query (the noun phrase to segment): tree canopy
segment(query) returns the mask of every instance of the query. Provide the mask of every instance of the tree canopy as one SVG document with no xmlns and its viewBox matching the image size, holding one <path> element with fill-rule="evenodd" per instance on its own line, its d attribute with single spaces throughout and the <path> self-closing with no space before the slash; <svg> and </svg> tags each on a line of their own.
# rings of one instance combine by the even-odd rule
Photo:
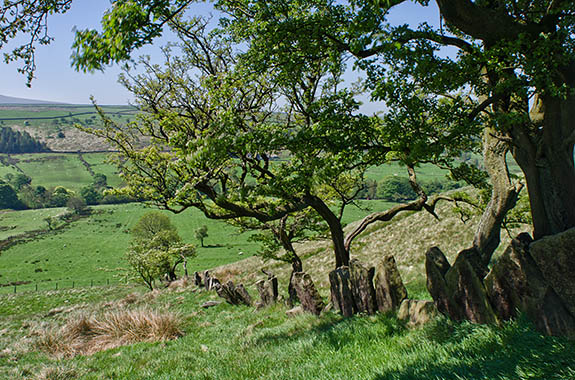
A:
<svg viewBox="0 0 575 380">
<path fill-rule="evenodd" d="M 308 169 L 327 174 L 326 162 L 344 162 L 331 175 L 350 165 L 364 153 L 390 155 L 411 167 L 422 161 L 450 167 L 461 177 L 476 177 L 469 167 L 453 167 L 453 159 L 463 150 L 478 149 L 482 132 L 486 167 L 492 178 L 492 197 L 483 223 L 488 231 L 497 231 L 506 212 L 514 205 L 522 185 L 510 177 L 504 158 L 510 151 L 525 175 L 536 239 L 575 226 L 575 210 L 570 204 L 575 195 L 575 166 L 573 158 L 575 135 L 572 112 L 575 101 L 575 63 L 573 47 L 575 13 L 569 0 L 506 1 L 435 0 L 445 24 L 433 26 L 426 22 L 416 27 L 388 24 L 387 13 L 403 1 L 355 0 L 345 4 L 328 0 L 293 1 L 259 0 L 219 0 L 214 5 L 227 16 L 221 22 L 227 45 L 213 49 L 197 36 L 198 19 L 187 19 L 184 11 L 193 1 L 137 1 L 117 0 L 103 17 L 102 31 L 86 30 L 77 33 L 73 57 L 75 68 L 85 70 L 100 69 L 109 63 L 127 59 L 135 49 L 152 41 L 169 25 L 185 42 L 189 51 L 206 49 L 218 60 L 205 60 L 205 52 L 188 57 L 202 73 L 198 83 L 155 110 L 156 119 L 148 119 L 146 128 L 154 137 L 165 138 L 167 144 L 157 144 L 149 159 L 165 163 L 154 170 L 167 173 L 174 168 L 166 160 L 164 148 L 171 146 L 184 156 L 197 146 L 182 146 L 187 132 L 178 133 L 178 138 L 162 136 L 168 123 L 183 115 L 173 109 L 184 100 L 201 111 L 190 112 L 186 119 L 197 126 L 215 121 L 206 117 L 216 115 L 220 128 L 200 139 L 203 143 L 226 135 L 218 143 L 204 149 L 203 157 L 212 161 L 216 169 L 226 160 L 209 149 L 232 152 L 225 144 L 243 142 L 243 151 L 228 154 L 236 159 L 244 154 L 244 174 L 265 177 L 265 167 L 253 162 L 270 162 L 267 153 L 284 149 L 286 139 L 277 139 L 268 130 L 292 130 L 295 121 L 311 127 L 304 134 L 287 133 L 295 144 L 291 156 L 313 155 L 319 141 L 327 153 L 312 164 L 300 162 L 301 176 L 294 176 L 294 165 L 273 179 L 274 186 L 281 183 L 289 199 L 270 192 L 264 194 L 274 199 L 273 219 L 304 206 L 300 185 L 316 178 Z M 224 204 L 219 194 L 205 184 L 215 180 L 215 171 L 191 173 L 178 167 L 181 183 L 169 177 L 159 193 L 172 200 L 165 206 L 199 206 L 216 217 L 222 217 L 201 202 L 195 194 L 207 195 L 213 204 Z M 359 117 L 351 95 L 339 82 L 346 58 L 366 73 L 367 89 L 373 98 L 385 101 L 389 110 L 380 120 Z M 180 59 L 171 59 L 169 70 L 126 84 L 140 96 L 143 108 L 151 107 L 145 96 L 155 96 L 161 102 L 170 97 L 160 91 L 160 80 L 175 87 L 182 84 L 172 73 L 186 74 Z M 270 111 L 276 91 L 293 107 L 287 122 L 273 122 Z M 475 247 L 485 251 L 484 261 L 488 261 L 500 237 L 489 232 L 477 236 Z M 32 15 L 66 10 L 69 2 L 54 2 L 51 8 L 26 7 Z M 233 42 L 245 48 L 240 59 L 229 54 Z M 364 148 L 376 138 L 386 142 L 380 151 Z M 246 213 L 263 220 L 267 219 L 257 206 Z M 222 75 L 222 67 L 234 66 L 235 76 Z M 225 205 L 247 212 L 247 208 L 234 201 Z M 245 145 L 255 135 L 262 146 Z M 201 86 L 204 97 L 189 97 Z M 247 130 L 251 138 L 237 136 L 237 130 Z M 248 82 L 256 83 L 264 90 L 258 93 Z M 203 178 L 203 184 L 188 180 L 192 178 Z M 315 96 L 326 87 L 332 92 Z M 149 74 L 158 68 L 148 63 Z M 16 22 L 14 30 L 27 30 Z M 446 55 L 445 47 L 458 51 Z M 248 124 L 248 114 L 258 119 Z M 253 103 L 247 109 L 246 95 Z M 424 7 L 430 2 L 417 1 Z M 236 69 L 237 60 L 244 68 Z M 218 106 L 227 111 L 213 111 Z M 229 185 L 230 172 L 224 182 Z"/>
</svg>

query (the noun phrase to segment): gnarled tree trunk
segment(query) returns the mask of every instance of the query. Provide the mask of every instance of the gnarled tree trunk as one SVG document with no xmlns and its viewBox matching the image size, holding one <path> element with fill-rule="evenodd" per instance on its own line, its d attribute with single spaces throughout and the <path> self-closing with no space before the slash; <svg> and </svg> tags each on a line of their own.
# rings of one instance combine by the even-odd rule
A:
<svg viewBox="0 0 575 380">
<path fill-rule="evenodd" d="M 494 252 L 500 244 L 500 232 L 503 221 L 507 212 L 515 206 L 519 193 L 523 186 L 521 183 L 514 184 L 511 180 L 506 161 L 506 156 L 509 149 L 507 142 L 503 141 L 502 136 L 493 129 L 487 127 L 484 132 L 483 143 L 483 153 L 485 166 L 489 174 L 492 186 L 491 198 L 486 209 L 483 213 L 476 231 L 473 246 L 476 249 L 480 256 L 481 263 L 487 268 Z"/>
<path fill-rule="evenodd" d="M 522 143 L 517 144 L 513 150 L 514 157 L 524 173 L 530 200 L 535 239 L 562 232 L 575 226 L 575 173 L 574 154 L 575 132 L 575 96 L 569 96 L 566 100 L 550 97 L 543 97 L 536 104 L 536 110 L 532 114 L 533 119 L 538 117 L 542 124 L 540 134 L 534 137 L 516 132 L 517 139 Z M 572 71 L 575 71 L 574 65 Z"/>
</svg>

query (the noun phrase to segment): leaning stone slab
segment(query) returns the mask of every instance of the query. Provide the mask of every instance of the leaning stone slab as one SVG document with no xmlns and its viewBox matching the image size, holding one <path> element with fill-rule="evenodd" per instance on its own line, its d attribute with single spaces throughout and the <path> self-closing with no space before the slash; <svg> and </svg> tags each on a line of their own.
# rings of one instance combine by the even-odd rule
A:
<svg viewBox="0 0 575 380">
<path fill-rule="evenodd" d="M 381 259 L 377 265 L 374 278 L 374 282 L 376 302 L 377 307 L 380 312 L 385 312 L 397 310 L 401 304 L 403 300 L 407 298 L 407 291 L 402 280 L 394 258 L 392 255 L 386 255 Z"/>
<path fill-rule="evenodd" d="M 293 284 L 302 307 L 306 311 L 319 316 L 324 307 L 324 303 L 308 273 L 302 272 L 295 272 L 293 275 Z"/>
<path fill-rule="evenodd" d="M 549 335 L 575 337 L 575 319 L 561 299 L 543 275 L 530 253 L 531 239 L 527 234 L 521 234 L 514 240 L 499 259 L 485 280 L 485 284 L 489 299 L 497 315 L 504 321 L 518 316 L 519 312 L 525 313 L 534 323 L 539 330 Z"/>
<path fill-rule="evenodd" d="M 352 289 L 349 266 L 342 266 L 329 273 L 331 300 L 335 309 L 346 317 L 351 317 L 356 310 Z"/>
<path fill-rule="evenodd" d="M 276 276 L 268 278 L 267 280 L 260 280 L 255 284 L 261 299 L 260 303 L 261 307 L 270 305 L 276 302 L 278 297 L 278 281 Z"/>
<path fill-rule="evenodd" d="M 433 247 L 426 252 L 426 259 L 425 263 L 426 273 L 426 281 L 427 288 L 438 310 L 442 313 L 449 316 L 451 315 L 450 304 L 450 295 L 448 294 L 447 287 L 445 280 L 445 276 L 451 267 L 447 259 L 441 250 L 437 247 Z"/>
<path fill-rule="evenodd" d="M 483 324 L 496 323 L 497 319 L 495 314 L 489 302 L 486 291 L 481 278 L 479 277 L 473 264 L 466 256 L 460 254 L 450 269 L 445 276 L 445 281 L 448 297 L 449 295 L 449 311 L 452 318 L 458 320 L 468 320 L 475 323 Z"/>
<path fill-rule="evenodd" d="M 229 303 L 233 305 L 239 305 L 243 304 L 251 306 L 252 302 L 251 297 L 245 288 L 241 283 L 236 287 L 231 280 L 226 283 L 222 284 L 218 287 L 216 289 L 218 295 L 223 298 Z"/>
<path fill-rule="evenodd" d="M 356 308 L 355 312 L 362 313 L 373 314 L 377 311 L 376 294 L 373 283 L 375 272 L 375 267 L 367 268 L 356 259 L 351 260 L 349 268 L 350 274 L 351 289 L 354 302 Z"/>
<path fill-rule="evenodd" d="M 203 282 L 202 277 L 199 272 L 195 272 L 194 275 L 194 285 L 199 286 L 197 287 L 202 287 L 204 286 Z"/>
</svg>

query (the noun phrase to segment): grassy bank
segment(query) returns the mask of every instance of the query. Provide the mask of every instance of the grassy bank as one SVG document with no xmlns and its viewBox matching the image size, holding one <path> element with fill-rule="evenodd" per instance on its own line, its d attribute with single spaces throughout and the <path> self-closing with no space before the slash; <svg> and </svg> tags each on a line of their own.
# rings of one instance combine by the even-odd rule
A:
<svg viewBox="0 0 575 380">
<path fill-rule="evenodd" d="M 459 324 L 440 319 L 421 329 L 409 329 L 391 315 L 362 316 L 346 319 L 329 311 L 319 318 L 309 315 L 287 318 L 286 307 L 280 304 L 257 312 L 251 307 L 236 307 L 224 304 L 208 309 L 200 309 L 200 304 L 216 297 L 211 293 L 184 288 L 153 293 L 130 294 L 134 289 L 123 287 L 45 293 L 17 296 L 0 296 L 0 330 L 4 332 L 0 339 L 0 377 L 14 379 L 244 379 L 371 379 L 375 380 L 400 379 L 489 379 L 493 380 L 546 379 L 573 379 L 575 375 L 575 344 L 562 339 L 541 336 L 524 321 L 509 323 L 500 327 Z M 140 309 L 144 307 L 159 312 L 171 311 L 179 315 L 182 336 L 174 340 L 151 343 L 144 342 L 111 349 L 85 356 L 61 357 L 50 355 L 38 347 L 46 329 L 64 324 L 83 315 L 100 315 L 122 309 Z M 65 304 L 57 313 L 52 308 Z"/>
</svg>

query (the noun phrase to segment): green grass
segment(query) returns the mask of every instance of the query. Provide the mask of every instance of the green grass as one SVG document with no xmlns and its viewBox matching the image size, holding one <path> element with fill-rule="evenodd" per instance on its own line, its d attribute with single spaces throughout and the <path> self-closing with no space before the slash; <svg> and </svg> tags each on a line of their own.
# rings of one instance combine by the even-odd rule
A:
<svg viewBox="0 0 575 380">
<path fill-rule="evenodd" d="M 94 173 L 97 173 L 106 175 L 108 181 L 108 185 L 114 187 L 120 187 L 124 184 L 118 173 L 118 168 L 113 164 L 109 162 L 109 153 L 89 153 L 83 155 L 84 160 L 89 164 L 92 169 Z"/>
<path fill-rule="evenodd" d="M 366 173 L 366 178 L 378 181 L 386 177 L 393 176 L 408 177 L 407 168 L 397 163 L 390 163 L 387 164 L 369 168 Z M 423 164 L 416 168 L 416 172 L 418 180 L 444 180 L 446 176 L 449 172 L 434 165 L 430 164 Z"/>
<path fill-rule="evenodd" d="M 128 248 L 131 237 L 129 230 L 144 213 L 152 210 L 143 205 L 134 203 L 123 205 L 108 205 L 93 207 L 94 214 L 87 218 L 74 222 L 66 229 L 39 237 L 32 241 L 11 247 L 0 254 L 0 284 L 5 284 L 24 281 L 31 283 L 18 288 L 18 292 L 34 290 L 37 283 L 41 289 L 54 289 L 56 281 L 61 287 L 81 286 L 85 286 L 93 281 L 100 284 L 109 280 L 116 281 L 117 268 L 125 268 L 124 253 Z M 208 236 L 205 240 L 206 248 L 198 247 L 198 257 L 193 259 L 188 268 L 191 273 L 240 260 L 255 253 L 258 245 L 247 241 L 249 234 L 238 234 L 236 229 L 222 222 L 209 220 L 195 210 L 190 210 L 177 215 L 166 212 L 172 219 L 184 241 L 200 246 L 194 237 L 194 230 L 204 224 L 208 226 Z M 12 216 L 23 215 L 22 223 L 22 229 L 34 229 L 44 215 L 38 211 L 5 214 Z M 0 287 L 0 293 L 12 292 L 12 288 Z M 8 225 L 21 224 L 17 220 L 13 219 Z M 59 212 L 54 208 L 54 214 Z"/>
<path fill-rule="evenodd" d="M 48 188 L 58 186 L 62 186 L 75 191 L 92 182 L 92 177 L 84 165 L 80 161 L 76 155 L 70 154 L 60 154 L 56 155 L 52 154 L 28 154 L 16 156 L 19 160 L 18 166 L 22 169 L 24 173 L 32 178 L 32 183 L 36 186 L 40 185 Z"/>
<path fill-rule="evenodd" d="M 66 208 L 49 208 L 47 209 L 17 211 L 0 211 L 0 240 L 4 240 L 12 236 L 13 236 L 36 230 L 44 229 L 48 226 L 44 218 L 57 216 L 66 212 Z"/>
<path fill-rule="evenodd" d="M 135 379 L 142 380 L 183 379 L 264 379 L 268 380 L 293 379 L 408 380 L 467 379 L 511 380 L 544 379 L 573 379 L 575 375 L 575 343 L 562 339 L 542 336 L 523 320 L 505 324 L 501 327 L 461 324 L 440 319 L 421 329 L 408 329 L 391 315 L 359 316 L 347 319 L 330 312 L 321 316 L 303 315 L 293 318 L 285 317 L 286 308 L 280 304 L 255 312 L 253 307 L 236 307 L 224 304 L 205 310 L 199 308 L 200 304 L 215 297 L 213 293 L 185 291 L 164 291 L 152 297 L 141 296 L 132 307 L 146 306 L 155 310 L 168 310 L 180 313 L 185 335 L 177 340 L 161 343 L 140 343 L 65 360 L 51 357 L 35 348 L 33 335 L 39 324 L 61 325 L 65 319 L 81 314 L 97 315 L 102 309 L 109 310 L 126 307 L 114 303 L 130 292 L 130 288 L 103 287 L 99 289 L 89 289 L 10 296 L 0 296 L 0 329 L 7 331 L 0 338 L 0 377 L 13 379 L 36 378 L 41 373 L 59 374 L 59 378 L 80 379 Z M 63 304 L 80 310 L 47 317 L 48 310 Z"/>
<path fill-rule="evenodd" d="M 23 173 L 31 177 L 33 186 L 43 186 L 47 188 L 53 188 L 57 186 L 61 186 L 76 191 L 80 190 L 84 186 L 90 185 L 93 181 L 92 175 L 81 161 L 78 154 L 74 153 L 41 153 L 39 154 L 28 154 L 10 155 L 13 160 L 17 161 L 16 165 Z M 112 164 L 107 162 L 109 153 L 89 153 L 82 155 L 94 173 L 100 173 L 106 175 L 110 186 L 117 187 L 122 185 L 122 181 L 117 172 L 117 168 Z M 18 174 L 17 170 L 13 165 L 8 166 L 0 163 L 0 178 L 3 178 L 7 173 Z"/>
</svg>

